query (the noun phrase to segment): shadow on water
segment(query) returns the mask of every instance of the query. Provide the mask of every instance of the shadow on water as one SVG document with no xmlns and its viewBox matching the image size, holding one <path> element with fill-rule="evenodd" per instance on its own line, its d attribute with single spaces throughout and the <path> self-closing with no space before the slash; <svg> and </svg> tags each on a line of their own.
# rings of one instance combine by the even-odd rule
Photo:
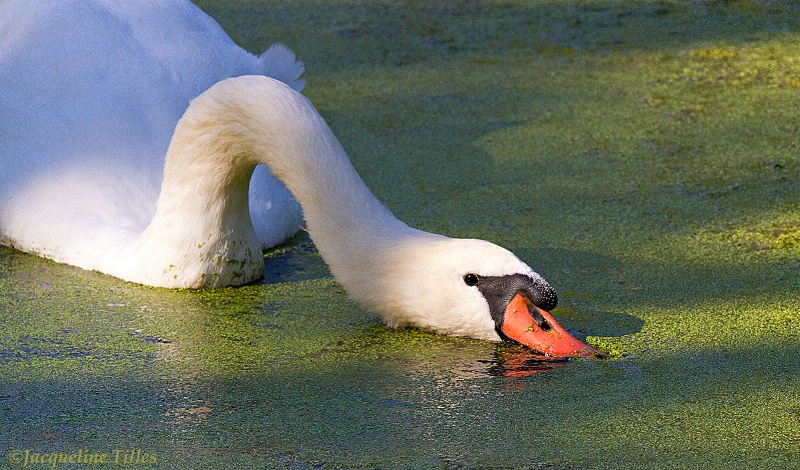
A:
<svg viewBox="0 0 800 470">
<path fill-rule="evenodd" d="M 646 464 L 665 444 L 685 468 L 703 468 L 730 454 L 738 462 L 790 461 L 800 421 L 796 403 L 787 397 L 796 391 L 798 343 L 787 341 L 725 349 L 699 346 L 688 351 L 663 348 L 616 360 L 543 361 L 528 351 L 510 345 L 438 336 L 408 329 L 395 330 L 363 320 L 364 314 L 350 307 L 342 318 L 324 317 L 330 304 L 342 293 L 325 292 L 313 306 L 287 292 L 273 320 L 262 291 L 272 286 L 256 286 L 205 293 L 147 289 L 7 250 L 0 250 L 7 271 L 3 281 L 33 275 L 38 282 L 20 282 L 1 299 L 8 310 L 0 343 L 12 353 L 0 354 L 0 368 L 9 372 L 0 381 L 0 449 L 31 448 L 41 452 L 89 446 L 99 449 L 140 448 L 156 453 L 167 468 L 255 466 L 314 468 L 325 462 L 341 467 L 441 468 L 444 461 L 475 469 L 501 462 L 509 467 L 599 468 L 624 461 Z M 631 319 L 600 311 L 592 313 L 591 330 L 611 319 L 608 333 L 629 334 L 642 326 Z M 571 326 L 586 321 L 584 310 L 564 308 L 559 319 Z M 591 261 L 592 255 L 572 253 L 576 260 Z M 533 442 L 548 442 L 531 453 Z M 169 341 L 147 341 L 150 336 Z"/>
<path fill-rule="evenodd" d="M 798 345 L 786 343 L 733 351 L 699 350 L 643 358 L 635 362 L 579 361 L 571 365 L 555 362 L 540 370 L 536 362 L 515 350 L 497 348 L 498 361 L 483 364 L 499 373 L 476 375 L 466 380 L 457 369 L 446 370 L 437 362 L 425 366 L 396 349 L 383 357 L 354 356 L 342 350 L 330 357 L 311 357 L 278 367 L 225 378 L 180 378 L 159 381 L 148 377 L 54 381 L 44 378 L 19 384 L 0 383 L 0 425 L 13 431 L 0 442 L 0 448 L 34 447 L 42 451 L 90 444 L 96 447 L 132 446 L 154 451 L 171 468 L 197 468 L 199 464 L 244 462 L 310 468 L 324 462 L 350 468 L 372 467 L 391 468 L 440 468 L 431 459 L 460 460 L 465 468 L 478 468 L 502 462 L 505 468 L 539 467 L 546 462 L 558 468 L 605 468 L 623 462 L 648 466 L 661 445 L 682 449 L 670 457 L 684 462 L 686 468 L 699 468 L 724 454 L 740 464 L 787 460 L 796 446 L 800 415 L 795 404 L 782 400 L 794 391 L 798 362 L 785 360 L 798 354 Z M 472 346 L 423 337 L 441 354 L 449 346 L 467 352 Z M 535 442 L 548 442 L 532 451 Z"/>
<path fill-rule="evenodd" d="M 784 468 L 799 458 L 800 410 L 797 405 L 798 337 L 742 336 L 740 343 L 663 344 L 670 336 L 657 331 L 653 347 L 616 360 L 545 361 L 528 351 L 504 344 L 440 337 L 412 330 L 389 330 L 347 301 L 306 237 L 266 254 L 268 278 L 263 284 L 213 292 L 171 292 L 132 285 L 0 248 L 0 320 L 0 460 L 11 447 L 41 450 L 146 448 L 157 452 L 164 468 L 232 467 L 319 468 L 478 468 L 501 465 L 519 468 L 571 468 L 656 467 L 663 464 L 684 468 Z M 238 25 L 233 37 L 255 51 L 278 39 L 295 48 L 313 75 L 401 65 L 461 56 L 472 61 L 523 51 L 559 56 L 643 49 L 671 52 L 708 41 L 740 41 L 798 30 L 800 19 L 792 2 L 542 2 L 526 7 L 476 2 L 411 4 L 320 3 L 278 5 L 232 2 L 205 9 L 221 22 Z M 765 276 L 769 263 L 664 263 L 615 259 L 600 254 L 556 249 L 528 250 L 509 245 L 533 267 L 539 259 L 546 278 L 558 288 L 561 304 L 553 314 L 577 336 L 626 336 L 642 331 L 645 320 L 618 312 L 682 301 L 711 302 L 764 290 L 782 295 L 786 284 Z M 483 123 L 416 129 L 416 145 L 422 149 L 441 137 L 441 131 L 464 138 L 463 158 L 487 161 L 470 143 L 492 128 Z M 471 180 L 454 173 L 454 180 L 480 183 L 486 168 L 473 166 Z M 438 98 L 438 106 L 455 107 L 461 98 L 452 94 Z M 412 211 L 426 210 L 414 201 L 397 198 Z M 421 198 L 438 201 L 436 187 Z M 433 160 L 421 173 L 443 165 Z"/>
<path fill-rule="evenodd" d="M 327 277 L 331 276 L 330 272 L 313 244 L 306 231 L 302 230 L 297 235 L 273 249 L 267 251 L 264 256 L 265 276 L 261 283 L 269 285 L 290 282 L 296 282 Z"/>
<path fill-rule="evenodd" d="M 638 2 L 598 1 L 585 2 L 545 0 L 522 5 L 513 5 L 507 2 L 364 2 L 352 3 L 308 1 L 287 3 L 259 2 L 224 3 L 213 0 L 197 0 L 198 5 L 221 23 L 237 42 L 254 51 L 261 51 L 274 41 L 283 42 L 292 47 L 315 73 L 386 66 L 399 66 L 451 57 L 531 51 L 566 56 L 589 52 L 620 51 L 640 49 L 670 51 L 710 41 L 747 42 L 761 35 L 782 34 L 800 29 L 796 3 L 790 1 L 750 2 L 705 1 L 689 2 L 644 1 Z"/>
</svg>

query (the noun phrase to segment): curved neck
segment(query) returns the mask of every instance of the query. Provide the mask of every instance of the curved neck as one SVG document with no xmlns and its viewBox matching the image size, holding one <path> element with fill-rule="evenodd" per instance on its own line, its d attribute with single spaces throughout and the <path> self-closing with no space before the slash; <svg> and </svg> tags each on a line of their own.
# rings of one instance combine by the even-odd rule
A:
<svg viewBox="0 0 800 470">
<path fill-rule="evenodd" d="M 226 80 L 217 84 L 193 101 L 178 124 L 167 154 L 162 190 L 153 220 L 139 241 L 137 251 L 142 262 L 160 264 L 162 271 L 191 271 L 195 258 L 212 263 L 201 272 L 190 274 L 198 279 L 182 283 L 188 287 L 239 284 L 252 281 L 263 275 L 262 257 L 248 212 L 248 183 L 253 170 L 258 163 L 266 164 L 274 175 L 284 183 L 302 206 L 308 230 L 318 249 L 336 277 L 346 288 L 357 281 L 350 273 L 361 271 L 355 264 L 362 263 L 363 253 L 385 252 L 388 244 L 412 230 L 393 216 L 372 194 L 355 171 L 343 149 L 323 119 L 304 97 L 280 82 L 261 76 L 250 76 Z M 181 259 L 165 255 L 176 247 L 185 252 Z"/>
</svg>

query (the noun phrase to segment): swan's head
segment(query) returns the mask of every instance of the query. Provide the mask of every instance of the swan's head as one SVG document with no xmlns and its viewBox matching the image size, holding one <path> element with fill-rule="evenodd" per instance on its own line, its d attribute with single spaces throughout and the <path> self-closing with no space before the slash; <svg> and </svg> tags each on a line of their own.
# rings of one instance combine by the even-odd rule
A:
<svg viewBox="0 0 800 470">
<path fill-rule="evenodd" d="M 482 240 L 453 239 L 439 236 L 408 237 L 396 245 L 389 260 L 372 272 L 381 274 L 361 281 L 359 286 L 349 289 L 354 298 L 383 317 L 390 326 L 410 326 L 442 334 L 492 340 L 508 340 L 520 343 L 546 355 L 557 357 L 580 356 L 594 356 L 600 353 L 577 339 L 560 326 L 549 312 L 557 303 L 557 293 L 543 278 L 508 250 Z"/>
</svg>

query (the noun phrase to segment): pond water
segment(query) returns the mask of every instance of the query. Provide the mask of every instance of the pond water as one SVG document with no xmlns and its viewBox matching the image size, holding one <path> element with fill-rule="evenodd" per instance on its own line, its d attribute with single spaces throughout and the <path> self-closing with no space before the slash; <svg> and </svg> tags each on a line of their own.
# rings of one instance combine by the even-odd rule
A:
<svg viewBox="0 0 800 470">
<path fill-rule="evenodd" d="M 307 64 L 305 92 L 332 127 L 368 186 L 399 218 L 416 227 L 453 236 L 488 239 L 512 250 L 557 287 L 561 304 L 553 315 L 580 338 L 609 353 L 609 358 L 547 361 L 508 345 L 389 328 L 351 302 L 303 235 L 266 255 L 267 279 L 251 286 L 203 291 L 166 290 L 137 286 L 0 247 L 0 468 L 21 469 L 25 457 L 103 455 L 135 468 L 536 468 L 559 469 L 648 468 L 794 468 L 800 460 L 800 304 L 799 181 L 796 47 L 800 23 L 793 1 L 541 1 L 519 2 L 225 2 L 206 0 L 199 2 L 238 41 L 255 53 L 277 39 L 291 46 Z"/>
<path fill-rule="evenodd" d="M 663 354 L 639 354 L 634 357 L 546 361 L 521 347 L 387 328 L 347 300 L 307 241 L 300 239 L 269 262 L 303 267 L 281 282 L 210 291 L 175 291 L 147 288 L 0 248 L 0 263 L 6 267 L 1 279 L 0 394 L 1 447 L 10 460 L 12 451 L 39 453 L 106 453 L 109 457 L 148 454 L 148 467 L 163 468 L 467 468 L 606 467 L 621 459 L 646 468 L 657 445 L 681 446 L 684 461 L 707 462 L 703 447 L 724 445 L 733 462 L 750 457 L 738 448 L 727 448 L 725 435 L 704 435 L 733 414 L 749 414 L 765 405 L 745 391 L 771 384 L 771 401 L 779 400 L 791 377 L 764 366 L 771 359 L 743 358 L 760 368 L 759 379 L 746 374 L 737 376 L 725 357 L 673 357 Z M 744 392 L 731 388 L 730 379 L 748 382 Z"/>
</svg>

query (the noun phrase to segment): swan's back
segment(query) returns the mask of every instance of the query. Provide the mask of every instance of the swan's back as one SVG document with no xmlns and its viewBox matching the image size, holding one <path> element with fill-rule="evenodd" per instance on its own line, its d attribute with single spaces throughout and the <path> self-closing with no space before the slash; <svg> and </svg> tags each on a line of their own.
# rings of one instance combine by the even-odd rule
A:
<svg viewBox="0 0 800 470">
<path fill-rule="evenodd" d="M 0 3 L 0 217 L 0 243 L 86 268 L 104 271 L 111 254 L 123 252 L 150 222 L 161 185 L 164 157 L 176 123 L 192 99 L 223 78 L 247 74 L 268 74 L 301 89 L 302 65 L 287 48 L 272 48 L 259 58 L 238 47 L 214 20 L 186 0 L 135 1 L 97 0 L 11 0 Z M 261 167 L 250 192 L 273 198 L 252 205 L 258 219 L 268 218 L 267 207 L 273 207 L 272 218 L 292 226 L 299 225 L 299 210 L 286 189 Z M 265 244 L 278 243 L 292 228 L 276 226 L 271 231 L 259 226 L 264 220 L 254 220 Z"/>
</svg>

